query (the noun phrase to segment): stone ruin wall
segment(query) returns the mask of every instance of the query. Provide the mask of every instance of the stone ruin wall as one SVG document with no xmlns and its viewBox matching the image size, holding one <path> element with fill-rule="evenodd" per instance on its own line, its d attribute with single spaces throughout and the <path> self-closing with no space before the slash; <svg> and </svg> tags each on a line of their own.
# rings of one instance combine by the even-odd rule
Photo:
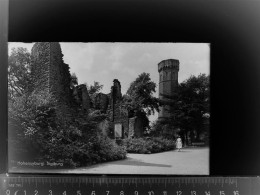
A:
<svg viewBox="0 0 260 195">
<path fill-rule="evenodd" d="M 71 77 L 69 69 L 69 65 L 64 63 L 63 60 L 63 55 L 61 51 L 61 48 L 59 43 L 50 43 L 50 54 L 51 52 L 50 61 L 50 72 L 49 76 L 50 90 L 60 102 L 61 103 L 69 104 L 69 101 L 71 97 L 70 82 L 70 77 Z"/>
<path fill-rule="evenodd" d="M 43 91 L 47 93 L 49 92 L 50 86 L 49 80 L 50 68 L 50 44 L 46 43 L 35 43 L 33 47 L 32 48 L 32 65 L 31 70 L 32 78 L 32 82 L 31 86 L 32 90 L 39 91 Z"/>
<path fill-rule="evenodd" d="M 57 101 L 56 105 L 58 113 L 63 114 L 61 115 L 70 117 L 75 114 L 75 110 L 73 109 L 72 92 L 70 88 L 70 81 L 71 77 L 69 69 L 69 65 L 64 63 L 63 56 L 59 42 L 36 42 L 32 48 L 32 65 L 31 72 L 33 79 L 32 84 L 32 88 L 36 93 L 39 92 L 49 93 L 53 95 L 54 99 Z"/>
<path fill-rule="evenodd" d="M 95 109 L 99 109 L 102 113 L 106 113 L 108 109 L 109 105 L 109 94 L 98 93 L 94 99 L 93 106 Z"/>
<path fill-rule="evenodd" d="M 122 134 L 124 138 L 128 133 L 129 127 L 129 123 L 128 114 L 125 113 L 121 111 L 120 106 L 122 99 L 121 86 L 120 82 L 116 79 L 114 79 L 113 84 L 112 88 L 111 86 L 110 100 L 110 104 L 112 112 L 112 121 L 114 125 L 118 123 L 121 123 L 122 125 Z"/>
<path fill-rule="evenodd" d="M 82 84 L 77 86 L 72 90 L 70 87 L 70 79 L 71 77 L 69 69 L 69 65 L 64 63 L 63 56 L 59 42 L 38 42 L 34 44 L 32 51 L 32 67 L 31 72 L 33 77 L 32 88 L 34 90 L 53 94 L 54 97 L 57 101 L 58 112 L 64 116 L 71 116 L 76 110 L 71 108 L 77 104 L 78 110 L 88 111 L 90 107 L 90 99 L 86 85 Z M 135 135 L 137 130 L 140 128 L 138 124 L 141 122 L 135 117 L 132 119 L 128 119 L 128 114 L 121 111 L 120 106 L 122 100 L 121 85 L 119 81 L 115 79 L 111 88 L 111 94 L 104 94 L 100 93 L 95 97 L 94 104 L 94 109 L 99 109 L 105 114 L 108 110 L 112 111 L 111 121 L 114 125 L 118 123 L 122 123 L 122 134 L 124 138 L 130 136 L 129 133 Z M 132 132 L 128 132 L 129 130 L 129 125 Z"/>
<path fill-rule="evenodd" d="M 85 84 L 81 84 L 77 86 L 73 89 L 73 96 L 76 102 L 80 108 L 83 112 L 88 112 L 88 110 L 90 107 L 90 101 L 91 103 L 90 97 L 88 93 L 88 92 L 87 88 Z"/>
</svg>

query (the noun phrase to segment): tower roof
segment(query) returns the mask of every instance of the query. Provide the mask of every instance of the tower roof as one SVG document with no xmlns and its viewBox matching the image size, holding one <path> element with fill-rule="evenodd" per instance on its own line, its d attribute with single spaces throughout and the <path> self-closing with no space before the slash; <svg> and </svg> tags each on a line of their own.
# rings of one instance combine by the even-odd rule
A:
<svg viewBox="0 0 260 195">
<path fill-rule="evenodd" d="M 158 65 L 158 69 L 159 73 L 162 69 L 174 69 L 178 71 L 179 71 L 179 60 L 175 59 L 169 59 L 161 61 Z"/>
</svg>

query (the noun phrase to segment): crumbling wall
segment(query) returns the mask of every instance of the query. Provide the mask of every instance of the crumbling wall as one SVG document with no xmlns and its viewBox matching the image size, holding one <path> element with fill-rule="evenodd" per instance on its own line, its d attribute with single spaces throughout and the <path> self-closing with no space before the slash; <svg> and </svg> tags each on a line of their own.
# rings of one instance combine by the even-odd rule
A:
<svg viewBox="0 0 260 195">
<path fill-rule="evenodd" d="M 43 43 L 39 42 L 41 43 L 36 43 L 33 45 L 31 54 L 32 58 L 31 74 L 32 74 L 31 90 L 49 92 L 50 88 L 49 76 L 50 72 L 50 44 L 48 43 Z"/>
<path fill-rule="evenodd" d="M 89 111 L 88 110 L 90 107 L 90 98 L 87 88 L 85 84 L 81 84 L 81 85 L 76 86 L 73 91 L 73 96 L 78 105 L 85 111 Z"/>
<path fill-rule="evenodd" d="M 142 137 L 143 135 L 143 131 L 144 127 L 143 126 L 143 122 L 141 118 L 139 117 L 131 117 L 133 118 L 129 118 L 129 128 L 128 137 Z"/>
<path fill-rule="evenodd" d="M 94 100 L 93 105 L 94 108 L 99 110 L 103 113 L 106 113 L 109 105 L 109 96 L 105 94 L 101 93 L 99 93 L 95 96 Z"/>
<path fill-rule="evenodd" d="M 59 42 L 36 42 L 32 48 L 32 65 L 31 70 L 32 78 L 31 90 L 36 92 L 39 91 L 51 94 L 56 102 L 55 102 L 57 109 L 57 113 L 61 113 L 64 117 L 66 116 L 70 116 L 73 114 L 73 110 L 71 109 L 72 105 L 72 91 L 70 88 L 70 81 L 71 77 L 70 76 L 69 65 L 64 63 L 63 56 Z"/>
<path fill-rule="evenodd" d="M 129 126 L 128 113 L 122 111 L 121 107 L 122 95 L 121 90 L 121 86 L 120 82 L 116 79 L 114 79 L 113 84 L 113 85 L 111 88 L 110 99 L 110 103 L 112 114 L 112 121 L 114 125 L 119 123 L 122 124 L 122 132 L 123 138 L 126 137 L 127 137 L 128 133 Z"/>
</svg>

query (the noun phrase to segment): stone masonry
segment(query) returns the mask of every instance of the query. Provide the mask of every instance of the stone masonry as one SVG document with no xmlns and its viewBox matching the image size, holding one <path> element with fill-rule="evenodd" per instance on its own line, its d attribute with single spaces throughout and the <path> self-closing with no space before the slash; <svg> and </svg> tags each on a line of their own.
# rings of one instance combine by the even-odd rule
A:
<svg viewBox="0 0 260 195">
<path fill-rule="evenodd" d="M 31 87 L 34 92 L 42 92 L 51 94 L 55 100 L 56 104 L 57 112 L 65 116 L 71 116 L 76 110 L 71 108 L 75 106 L 75 101 L 73 98 L 73 91 L 71 88 L 71 77 L 68 64 L 64 63 L 63 56 L 59 42 L 38 42 L 33 45 L 31 55 L 32 53 L 32 63 L 31 72 L 33 80 L 32 81 Z M 84 101 L 80 104 L 86 109 L 88 109 L 88 96 L 86 88 L 79 86 L 78 89 L 81 94 L 81 101 Z"/>
<path fill-rule="evenodd" d="M 122 136 L 119 138 L 125 138 L 131 136 L 139 137 L 143 135 L 143 129 L 142 122 L 138 117 L 129 118 L 129 114 L 121 109 L 122 97 L 120 82 L 116 79 L 114 79 L 110 94 L 97 93 L 91 105 L 91 100 L 86 85 L 83 84 L 75 86 L 71 86 L 71 77 L 68 64 L 64 63 L 63 56 L 59 42 L 36 42 L 32 48 L 32 65 L 31 69 L 32 79 L 31 90 L 37 93 L 38 92 L 50 93 L 54 97 L 56 101 L 57 113 L 59 113 L 63 116 L 72 116 L 72 115 L 76 116 L 79 111 L 87 114 L 90 107 L 100 110 L 103 113 L 111 112 L 111 116 L 110 120 L 115 128 L 113 129 L 120 127 Z M 100 124 L 100 128 L 104 129 L 108 127 L 107 121 L 105 121 Z"/>
<path fill-rule="evenodd" d="M 128 118 L 128 114 L 124 112 L 120 109 L 120 106 L 122 98 L 121 90 L 121 86 L 120 82 L 116 79 L 114 79 L 113 84 L 112 88 L 111 86 L 110 100 L 110 104 L 112 112 L 112 116 L 111 121 L 113 122 L 114 126 L 117 124 L 121 124 L 122 126 L 122 137 L 124 137 L 128 134 L 129 122 Z"/>
<path fill-rule="evenodd" d="M 159 100 L 162 102 L 160 103 L 167 102 L 168 98 L 167 97 L 173 96 L 174 92 L 177 90 L 178 84 L 178 78 L 179 64 L 179 60 L 173 59 L 167 59 L 169 60 L 165 60 L 161 61 L 158 65 L 159 79 Z M 159 114 L 158 117 L 159 120 L 162 120 L 169 117 L 169 111 L 170 107 L 166 104 L 163 104 L 160 108 Z"/>
</svg>

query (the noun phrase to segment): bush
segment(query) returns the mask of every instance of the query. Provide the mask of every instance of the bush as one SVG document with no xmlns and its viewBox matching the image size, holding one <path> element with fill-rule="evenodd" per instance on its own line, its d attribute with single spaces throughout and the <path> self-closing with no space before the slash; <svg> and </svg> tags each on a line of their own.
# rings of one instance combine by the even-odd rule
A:
<svg viewBox="0 0 260 195">
<path fill-rule="evenodd" d="M 127 154 L 125 148 L 122 146 L 118 146 L 115 142 L 115 141 L 107 137 L 99 136 L 98 136 L 96 140 L 93 142 L 85 145 L 85 147 L 80 150 L 76 151 L 73 155 L 73 161 L 78 163 L 77 166 L 81 166 L 95 164 L 97 163 L 110 161 L 114 160 L 125 159 Z"/>
<path fill-rule="evenodd" d="M 20 161 L 22 156 L 23 160 L 30 161 L 63 163 L 64 166 L 69 167 L 84 166 L 112 160 L 122 159 L 126 158 L 126 149 L 122 146 L 118 146 L 115 141 L 101 135 L 97 126 L 100 121 L 104 120 L 105 116 L 95 111 L 89 113 L 88 117 L 79 114 L 75 116 L 62 116 L 54 105 L 54 101 L 51 96 L 47 96 L 46 94 L 35 94 L 33 93 L 28 96 L 26 94 L 9 102 L 9 137 L 11 152 L 12 153 L 11 158 L 12 161 Z"/>
<path fill-rule="evenodd" d="M 131 153 L 135 153 L 146 154 L 155 153 L 172 150 L 173 149 L 175 149 L 175 144 L 173 140 L 170 140 L 162 137 L 159 137 L 155 138 L 131 138 L 125 139 L 123 140 L 123 144 L 126 148 L 127 152 Z"/>
</svg>

